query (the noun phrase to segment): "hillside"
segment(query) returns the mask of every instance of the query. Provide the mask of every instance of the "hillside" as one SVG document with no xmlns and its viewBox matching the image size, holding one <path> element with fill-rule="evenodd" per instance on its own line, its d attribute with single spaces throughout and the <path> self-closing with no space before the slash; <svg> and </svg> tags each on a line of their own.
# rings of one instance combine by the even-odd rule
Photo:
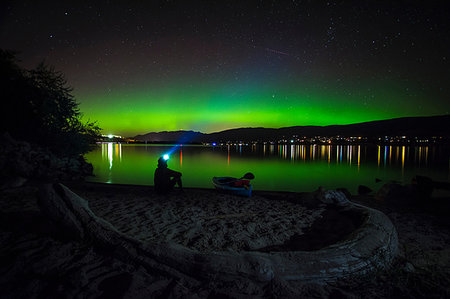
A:
<svg viewBox="0 0 450 299">
<path fill-rule="evenodd" d="M 242 141 L 257 141 L 278 140 L 286 138 L 290 138 L 294 135 L 307 137 L 322 136 L 363 136 L 367 137 L 396 136 L 450 136 L 450 115 L 445 115 L 441 116 L 421 117 L 408 117 L 359 123 L 346 125 L 314 126 L 301 126 L 285 127 L 276 129 L 272 128 L 243 128 L 233 129 L 207 134 L 191 131 L 174 131 L 154 132 L 143 135 L 134 136 L 134 139 L 153 142 L 175 142 L 179 143 L 196 142 L 221 142 L 241 140 Z"/>
</svg>

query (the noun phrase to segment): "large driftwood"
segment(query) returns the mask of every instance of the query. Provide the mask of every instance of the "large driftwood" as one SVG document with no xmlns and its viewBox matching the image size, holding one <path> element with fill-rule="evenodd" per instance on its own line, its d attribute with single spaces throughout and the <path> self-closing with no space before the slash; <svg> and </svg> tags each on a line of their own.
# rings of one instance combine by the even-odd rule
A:
<svg viewBox="0 0 450 299">
<path fill-rule="evenodd" d="M 122 261 L 141 266 L 151 273 L 167 276 L 181 280 L 182 279 L 190 285 L 197 285 L 198 281 L 189 276 L 158 261 L 156 255 L 152 254 L 153 249 L 145 247 L 143 243 L 120 232 L 113 225 L 101 218 L 96 216 L 89 207 L 88 202 L 73 192 L 65 186 L 61 184 L 46 184 L 39 189 L 38 196 L 38 203 L 42 212 L 46 215 L 57 225 L 64 229 L 69 235 L 78 240 L 82 239 L 89 242 L 107 251 Z"/>
<path fill-rule="evenodd" d="M 274 278 L 287 280 L 312 281 L 319 283 L 330 282 L 340 278 L 364 274 L 379 268 L 388 266 L 396 254 L 398 244 L 396 231 L 390 220 L 381 212 L 361 206 L 353 204 L 351 208 L 359 210 L 367 215 L 366 220 L 349 238 L 331 246 L 315 251 L 272 252 L 268 253 L 251 251 L 243 252 L 223 252 L 201 253 L 177 244 L 150 244 L 141 242 L 119 232 L 109 223 L 95 215 L 90 209 L 86 201 L 61 184 L 44 186 L 39 193 L 39 203 L 43 212 L 78 239 L 90 240 L 98 245 L 108 249 L 119 259 L 141 265 L 150 271 L 159 273 L 187 281 L 196 284 L 199 279 L 211 279 L 232 280 L 238 277 L 244 277 L 259 281 L 267 281 Z"/>
</svg>

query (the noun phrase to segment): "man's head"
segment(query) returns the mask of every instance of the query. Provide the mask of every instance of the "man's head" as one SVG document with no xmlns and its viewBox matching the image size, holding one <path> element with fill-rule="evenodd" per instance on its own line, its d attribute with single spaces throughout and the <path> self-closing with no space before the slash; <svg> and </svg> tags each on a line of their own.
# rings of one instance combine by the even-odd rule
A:
<svg viewBox="0 0 450 299">
<path fill-rule="evenodd" d="M 158 167 L 167 167 L 167 161 L 164 157 L 160 157 L 158 160 Z"/>
</svg>

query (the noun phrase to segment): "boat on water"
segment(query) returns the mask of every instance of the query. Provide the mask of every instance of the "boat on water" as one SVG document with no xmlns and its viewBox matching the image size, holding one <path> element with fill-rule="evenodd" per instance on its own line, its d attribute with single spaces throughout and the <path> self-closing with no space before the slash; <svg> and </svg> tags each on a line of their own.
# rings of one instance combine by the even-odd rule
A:
<svg viewBox="0 0 450 299">
<path fill-rule="evenodd" d="M 252 190 L 252 186 L 248 180 L 244 180 L 232 177 L 212 177 L 213 184 L 217 190 L 236 195 L 241 196 L 247 197 L 251 197 Z"/>
</svg>

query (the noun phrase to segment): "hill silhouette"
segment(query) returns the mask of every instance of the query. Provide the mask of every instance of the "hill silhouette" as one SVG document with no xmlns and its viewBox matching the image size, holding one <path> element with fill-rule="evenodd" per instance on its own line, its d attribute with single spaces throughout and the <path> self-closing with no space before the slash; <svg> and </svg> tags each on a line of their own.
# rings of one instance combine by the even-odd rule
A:
<svg viewBox="0 0 450 299">
<path fill-rule="evenodd" d="M 195 142 L 195 141 L 199 142 L 205 134 L 199 132 L 191 131 L 187 131 L 182 130 L 178 131 L 171 131 L 153 132 L 142 135 L 138 135 L 132 138 L 141 141 L 158 142 L 171 142 L 184 143 Z"/>
<path fill-rule="evenodd" d="M 243 128 L 231 129 L 208 134 L 192 131 L 174 131 L 154 132 L 143 135 L 138 135 L 133 138 L 137 140 L 155 142 L 174 142 L 178 143 L 199 142 L 213 142 L 240 141 L 246 142 L 255 141 L 274 141 L 290 138 L 295 135 L 299 137 L 330 136 L 358 136 L 371 137 L 394 136 L 415 136 L 419 137 L 438 136 L 450 137 L 450 115 L 443 115 L 441 116 L 417 117 L 407 117 L 367 122 L 345 125 L 315 126 L 297 126 L 278 128 Z"/>
</svg>

